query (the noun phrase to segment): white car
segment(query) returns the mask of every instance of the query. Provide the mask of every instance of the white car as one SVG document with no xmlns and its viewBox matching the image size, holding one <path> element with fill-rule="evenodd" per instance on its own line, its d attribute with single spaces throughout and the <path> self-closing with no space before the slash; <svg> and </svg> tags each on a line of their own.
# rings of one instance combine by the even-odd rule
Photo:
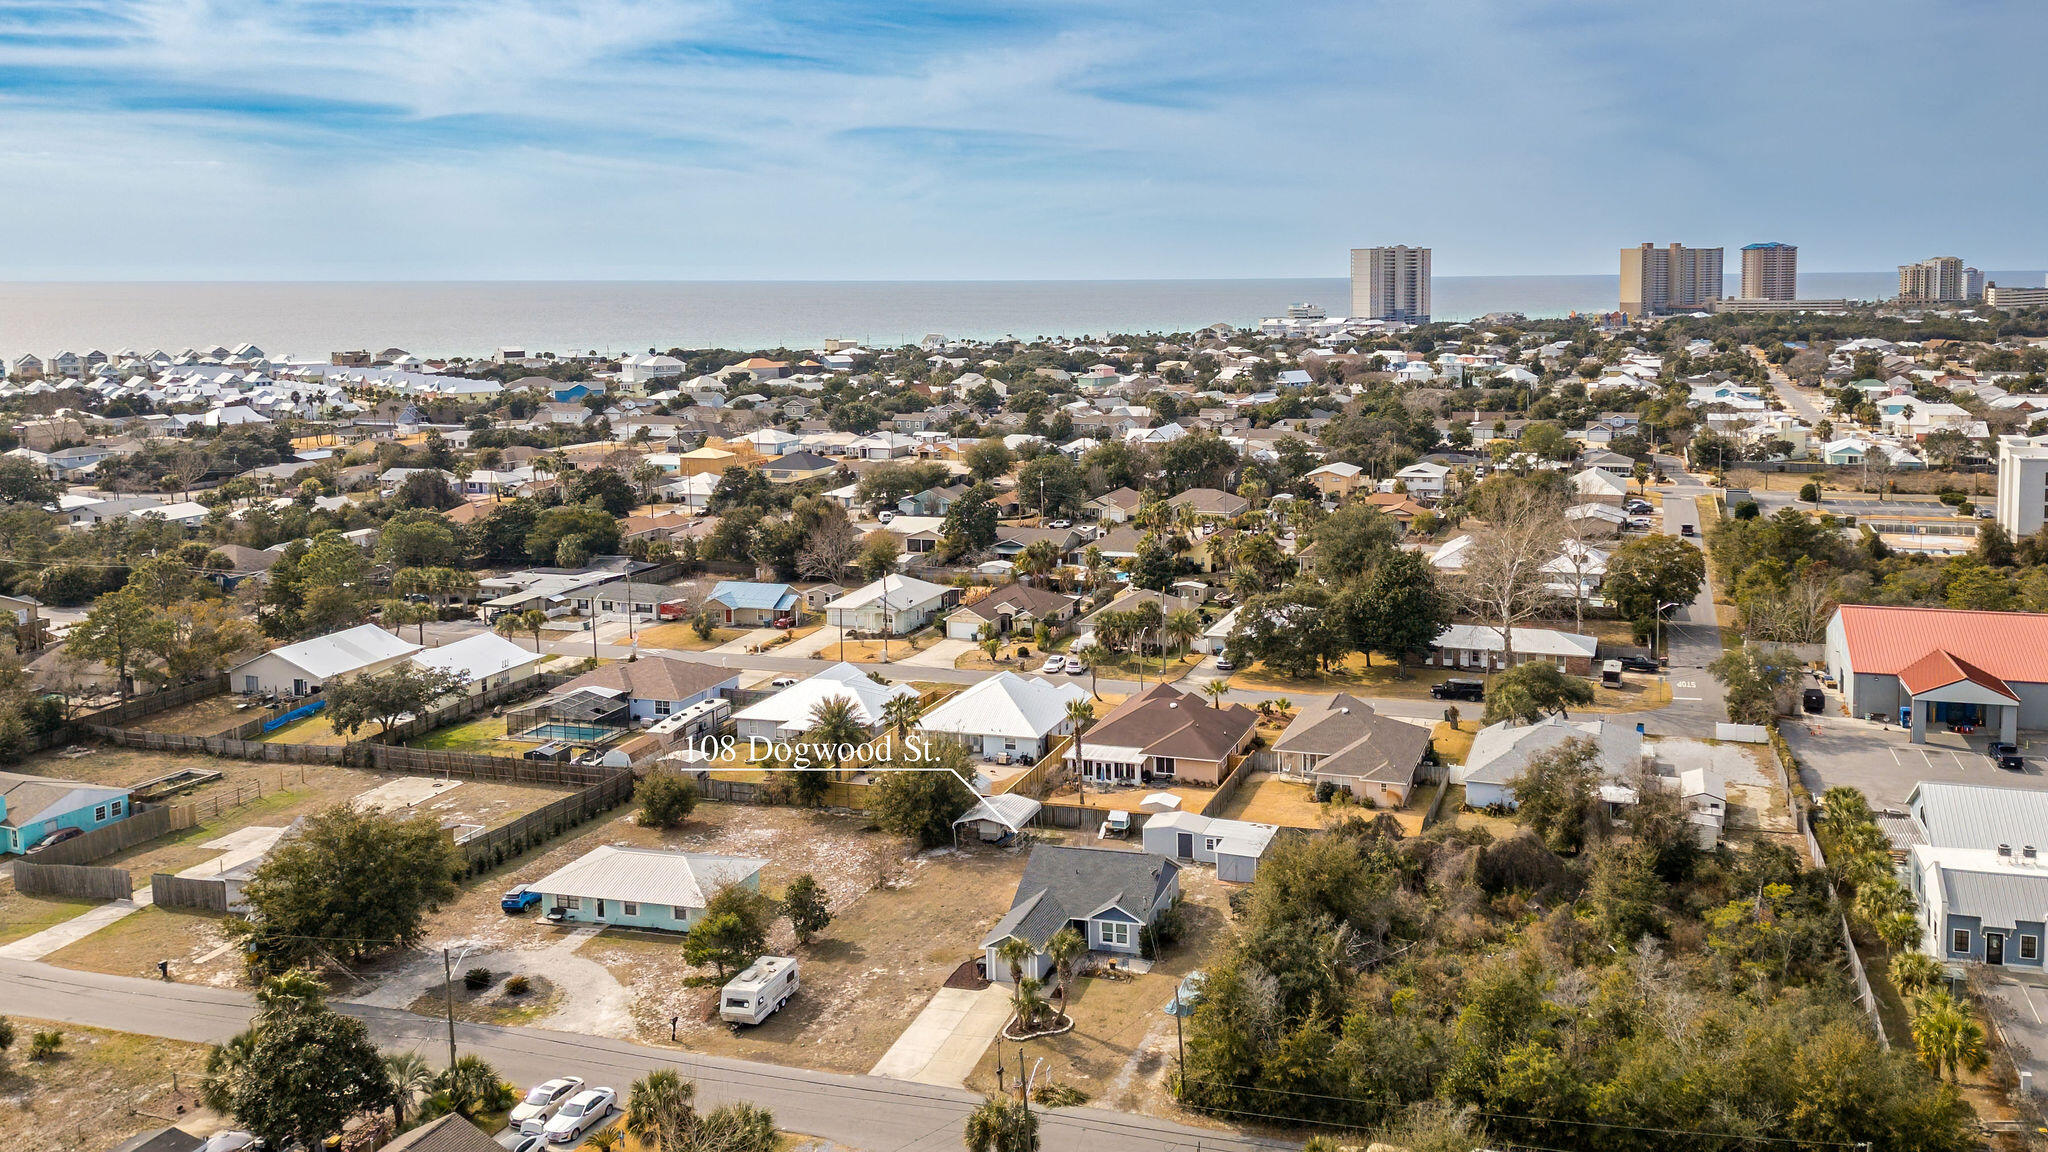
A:
<svg viewBox="0 0 2048 1152">
<path fill-rule="evenodd" d="M 544 1132 L 550 1144 L 564 1144 L 574 1142 L 609 1115 L 616 1101 L 616 1091 L 609 1087 L 600 1087 L 579 1092 L 565 1103 L 546 1124 Z"/>
<path fill-rule="evenodd" d="M 1070 657 L 1066 660 L 1065 670 L 1068 675 L 1077 676 L 1086 675 L 1090 672 L 1088 666 L 1078 658 Z"/>
<path fill-rule="evenodd" d="M 783 689 L 792 687 L 799 682 L 797 677 L 791 676 L 782 676 L 774 678 L 771 682 L 771 687 L 777 689 Z"/>
<path fill-rule="evenodd" d="M 1064 672 L 1067 662 L 1065 655 L 1055 653 L 1049 656 L 1039 670 L 1039 674 L 1054 674 Z"/>
<path fill-rule="evenodd" d="M 1072 521 L 1063 518 L 1049 521 L 1047 527 L 1054 529 L 1066 529 L 1072 527 Z"/>
<path fill-rule="evenodd" d="M 584 1088 L 585 1081 L 577 1077 L 558 1077 L 534 1086 L 507 1115 L 507 1126 L 517 1129 L 531 1119 L 547 1120 L 568 1100 Z"/>
</svg>

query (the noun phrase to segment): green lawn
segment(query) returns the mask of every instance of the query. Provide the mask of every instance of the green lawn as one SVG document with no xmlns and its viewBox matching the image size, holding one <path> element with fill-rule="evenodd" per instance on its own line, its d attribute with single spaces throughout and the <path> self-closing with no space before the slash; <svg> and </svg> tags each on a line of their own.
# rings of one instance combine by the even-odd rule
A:
<svg viewBox="0 0 2048 1152">
<path fill-rule="evenodd" d="M 461 724 L 442 728 L 410 742 L 408 746 L 421 749 L 459 751 L 513 755 L 531 746 L 506 742 L 501 739 L 506 733 L 505 717 L 483 714 Z"/>
</svg>

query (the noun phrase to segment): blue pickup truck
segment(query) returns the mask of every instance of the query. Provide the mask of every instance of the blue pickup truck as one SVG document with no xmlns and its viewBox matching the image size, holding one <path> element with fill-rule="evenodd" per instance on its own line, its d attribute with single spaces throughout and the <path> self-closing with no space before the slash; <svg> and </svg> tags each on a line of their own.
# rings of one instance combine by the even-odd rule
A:
<svg viewBox="0 0 2048 1152">
<path fill-rule="evenodd" d="M 538 905 L 542 899 L 542 894 L 522 885 L 509 890 L 501 899 L 501 908 L 508 913 L 519 913 Z"/>
</svg>

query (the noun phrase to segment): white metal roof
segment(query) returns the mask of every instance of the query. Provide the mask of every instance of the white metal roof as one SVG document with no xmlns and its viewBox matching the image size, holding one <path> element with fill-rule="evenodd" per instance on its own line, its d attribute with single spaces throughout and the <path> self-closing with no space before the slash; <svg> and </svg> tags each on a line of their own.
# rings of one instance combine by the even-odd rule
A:
<svg viewBox="0 0 2048 1152">
<path fill-rule="evenodd" d="M 275 649 L 266 655 L 280 658 L 319 679 L 349 674 L 371 666 L 421 651 L 420 646 L 406 641 L 373 624 L 364 624 L 349 629 Z"/>
<path fill-rule="evenodd" d="M 412 657 L 414 663 L 425 667 L 461 673 L 470 684 L 540 659 L 539 653 L 521 647 L 496 633 L 484 632 L 439 647 L 419 652 Z"/>
<path fill-rule="evenodd" d="M 763 859 L 684 853 L 603 845 L 528 886 L 547 895 L 570 895 L 587 898 L 701 909 L 720 889 L 753 876 L 768 863 Z"/>
<path fill-rule="evenodd" d="M 737 713 L 735 719 L 741 721 L 773 721 L 783 728 L 809 728 L 815 708 L 828 700 L 847 699 L 853 702 L 855 713 L 862 723 L 871 727 L 882 721 L 882 709 L 888 700 L 900 697 L 916 698 L 916 689 L 904 684 L 880 685 L 852 663 L 842 662 Z"/>
<path fill-rule="evenodd" d="M 1066 724 L 1068 703 L 1090 700 L 1090 693 L 1078 684 L 1025 677 L 1006 670 L 980 682 L 935 707 L 921 719 L 918 726 L 928 732 L 1040 739 Z"/>
</svg>

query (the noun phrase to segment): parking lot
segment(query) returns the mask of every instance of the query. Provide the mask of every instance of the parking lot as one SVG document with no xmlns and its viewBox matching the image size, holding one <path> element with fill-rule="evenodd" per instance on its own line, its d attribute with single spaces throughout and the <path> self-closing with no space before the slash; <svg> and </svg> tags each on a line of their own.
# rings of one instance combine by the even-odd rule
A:
<svg viewBox="0 0 2048 1152">
<path fill-rule="evenodd" d="M 2022 732 L 2020 743 L 2025 762 L 2024 771 L 1999 770 L 1984 752 L 1990 736 L 1929 731 L 1927 744 L 1912 744 L 1909 732 L 1899 726 L 1832 715 L 1815 715 L 1787 721 L 1781 729 L 1800 762 L 1805 785 L 1817 796 L 1830 786 L 1847 785 L 1861 789 L 1877 808 L 1902 809 L 1915 784 L 1923 779 L 2009 788 L 2048 789 L 2048 773 L 2044 773 L 2042 741 Z"/>
</svg>

